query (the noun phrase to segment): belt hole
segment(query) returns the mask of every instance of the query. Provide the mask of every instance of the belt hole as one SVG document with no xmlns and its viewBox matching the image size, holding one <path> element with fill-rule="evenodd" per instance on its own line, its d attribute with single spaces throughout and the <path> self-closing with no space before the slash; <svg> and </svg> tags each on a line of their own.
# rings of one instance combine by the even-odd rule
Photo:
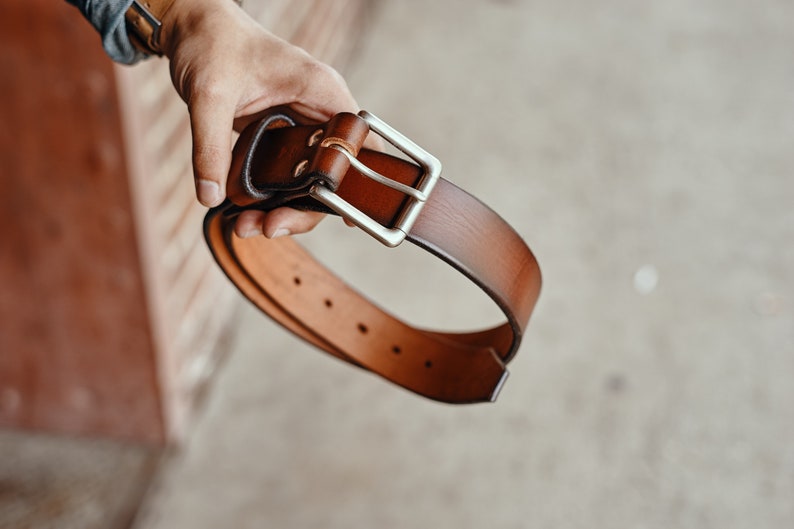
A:
<svg viewBox="0 0 794 529">
<path fill-rule="evenodd" d="M 426 368 L 431 368 L 433 364 L 432 365 L 432 361 L 428 360 L 424 364 Z"/>
<path fill-rule="evenodd" d="M 315 145 L 320 139 L 323 133 L 323 129 L 319 129 L 312 133 L 307 142 L 307 146 L 311 147 Z"/>
<path fill-rule="evenodd" d="M 308 160 L 303 160 L 299 162 L 298 162 L 295 167 L 293 171 L 293 177 L 296 178 L 300 176 L 305 170 L 308 164 Z"/>
<path fill-rule="evenodd" d="M 358 329 L 362 334 L 366 334 L 368 331 L 368 329 L 366 325 L 362 323 L 359 323 L 358 325 Z"/>
<path fill-rule="evenodd" d="M 401 348 L 398 346 L 396 345 L 392 347 L 392 352 L 395 354 L 400 354 L 401 352 Z"/>
</svg>

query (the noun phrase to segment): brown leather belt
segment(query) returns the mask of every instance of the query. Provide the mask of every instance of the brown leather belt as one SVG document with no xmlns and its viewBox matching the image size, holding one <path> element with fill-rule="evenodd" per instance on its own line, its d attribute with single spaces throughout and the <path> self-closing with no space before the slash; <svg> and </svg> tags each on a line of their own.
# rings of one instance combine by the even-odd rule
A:
<svg viewBox="0 0 794 529">
<path fill-rule="evenodd" d="M 316 347 L 424 396 L 449 403 L 494 401 L 507 375 L 506 364 L 515 355 L 540 291 L 541 274 L 534 256 L 522 239 L 502 218 L 478 200 L 441 177 L 439 162 L 370 113 L 340 113 L 324 123 L 316 123 L 284 107 L 272 109 L 266 117 L 244 130 L 235 146 L 225 203 L 207 212 L 204 225 L 205 237 L 217 262 L 242 293 L 270 317 Z M 406 239 L 447 262 L 484 290 L 507 317 L 504 323 L 490 329 L 456 333 L 414 328 L 378 307 L 323 266 L 290 237 L 271 239 L 260 237 L 242 239 L 233 234 L 234 219 L 245 209 L 269 210 L 282 206 L 321 211 L 345 217 L 390 247 Z M 405 159 L 362 147 L 371 129 L 406 154 Z"/>
</svg>

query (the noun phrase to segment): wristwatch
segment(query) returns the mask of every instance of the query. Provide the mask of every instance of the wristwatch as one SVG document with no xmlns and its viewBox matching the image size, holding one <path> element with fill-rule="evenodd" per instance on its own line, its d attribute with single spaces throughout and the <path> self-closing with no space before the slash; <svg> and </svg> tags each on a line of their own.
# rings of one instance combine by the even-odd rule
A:
<svg viewBox="0 0 794 529">
<path fill-rule="evenodd" d="M 125 15 L 128 36 L 132 44 L 140 51 L 148 55 L 155 55 L 162 56 L 163 52 L 160 43 L 160 35 L 163 18 L 175 0 L 133 0 Z M 238 5 L 242 5 L 242 0 L 234 0 Z"/>
</svg>

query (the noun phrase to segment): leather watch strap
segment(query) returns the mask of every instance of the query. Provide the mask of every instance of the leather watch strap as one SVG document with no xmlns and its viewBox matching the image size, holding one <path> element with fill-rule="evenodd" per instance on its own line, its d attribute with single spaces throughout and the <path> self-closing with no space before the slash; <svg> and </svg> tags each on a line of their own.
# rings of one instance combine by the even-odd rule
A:
<svg viewBox="0 0 794 529">
<path fill-rule="evenodd" d="M 163 53 L 160 44 L 160 35 L 161 21 L 175 0 L 134 0 L 126 12 L 125 16 L 130 40 L 135 47 L 147 54 L 162 55 Z"/>
<path fill-rule="evenodd" d="M 411 161 L 361 147 L 374 121 L 343 112 L 325 123 L 315 123 L 286 108 L 277 108 L 242 133 L 235 147 L 225 203 L 207 212 L 204 225 L 206 240 L 217 262 L 242 293 L 274 320 L 322 350 L 375 373 L 418 394 L 444 402 L 464 403 L 494 400 L 507 375 L 506 365 L 517 351 L 540 291 L 541 274 L 534 256 L 518 234 L 491 209 L 447 180 L 439 177 L 428 190 L 426 170 Z M 334 202 L 330 208 L 324 196 L 330 193 L 356 210 L 355 216 L 363 216 L 386 227 L 410 225 L 404 238 L 448 263 L 480 287 L 502 310 L 507 321 L 490 329 L 458 333 L 436 331 L 413 327 L 378 307 L 328 270 L 290 237 L 241 239 L 233 234 L 233 223 L 244 209 L 269 210 L 283 205 L 340 214 Z M 350 157 L 398 184 L 396 190 L 351 165 Z M 400 185 L 427 191 L 406 197 Z M 406 216 L 416 218 L 404 225 Z"/>
</svg>

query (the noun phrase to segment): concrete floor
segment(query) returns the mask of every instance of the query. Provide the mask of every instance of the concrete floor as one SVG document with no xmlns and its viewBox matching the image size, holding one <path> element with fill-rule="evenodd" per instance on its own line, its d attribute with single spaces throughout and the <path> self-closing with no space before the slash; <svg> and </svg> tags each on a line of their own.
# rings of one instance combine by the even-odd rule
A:
<svg viewBox="0 0 794 529">
<path fill-rule="evenodd" d="M 73 438 L 18 431 L 1 430 L 0 435 L 0 529 L 128 529 L 136 517 L 139 506 L 158 467 L 160 451 L 149 447 L 102 439 Z"/>
<path fill-rule="evenodd" d="M 492 206 L 516 227 L 536 252 L 546 277 L 541 301 L 498 403 L 456 408 L 423 400 L 306 346 L 245 305 L 236 345 L 214 388 L 188 446 L 165 465 L 139 517 L 135 529 L 216 528 L 575 528 L 794 528 L 794 23 L 794 5 L 789 0 L 553 1 L 382 1 L 348 80 L 359 101 L 442 159 L 445 176 Z M 327 222 L 306 241 L 352 281 L 416 323 L 453 327 L 475 325 L 494 316 L 488 305 L 447 269 L 409 249 L 387 251 L 336 222 Z"/>
</svg>

